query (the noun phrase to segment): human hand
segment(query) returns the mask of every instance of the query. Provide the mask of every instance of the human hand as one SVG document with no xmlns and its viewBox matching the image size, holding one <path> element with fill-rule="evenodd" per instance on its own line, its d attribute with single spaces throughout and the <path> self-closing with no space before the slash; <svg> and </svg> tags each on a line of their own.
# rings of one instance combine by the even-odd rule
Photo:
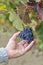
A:
<svg viewBox="0 0 43 65">
<path fill-rule="evenodd" d="M 15 58 L 19 57 L 23 55 L 32 48 L 36 41 L 37 40 L 33 40 L 29 45 L 26 40 L 22 40 L 21 42 L 17 43 L 16 40 L 20 33 L 21 32 L 18 32 L 14 34 L 9 41 L 6 47 L 4 48 L 7 50 L 8 56 L 9 59 L 14 58 Z"/>
</svg>

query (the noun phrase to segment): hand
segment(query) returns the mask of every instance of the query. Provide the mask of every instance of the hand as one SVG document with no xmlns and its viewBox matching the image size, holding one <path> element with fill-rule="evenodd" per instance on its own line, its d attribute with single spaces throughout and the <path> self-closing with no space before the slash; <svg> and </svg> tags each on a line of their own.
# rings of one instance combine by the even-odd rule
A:
<svg viewBox="0 0 43 65">
<path fill-rule="evenodd" d="M 7 46 L 4 48 L 7 50 L 8 56 L 9 59 L 14 58 L 16 58 L 23 55 L 32 48 L 35 43 L 35 40 L 33 40 L 29 45 L 26 40 L 22 40 L 22 41 L 18 43 L 16 42 L 16 38 L 19 36 L 20 32 L 18 32 L 14 34 L 9 41 Z"/>
</svg>

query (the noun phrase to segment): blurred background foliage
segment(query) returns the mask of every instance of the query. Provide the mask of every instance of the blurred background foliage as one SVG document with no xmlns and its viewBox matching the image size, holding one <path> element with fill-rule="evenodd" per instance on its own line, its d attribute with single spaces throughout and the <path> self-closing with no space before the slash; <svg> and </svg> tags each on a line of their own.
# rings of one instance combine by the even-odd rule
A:
<svg viewBox="0 0 43 65">
<path fill-rule="evenodd" d="M 22 5 L 20 2 L 20 0 L 0 0 L 0 29 L 2 32 L 6 32 L 10 30 L 8 29 L 12 29 L 10 28 L 13 27 L 15 31 L 21 31 L 26 27 L 31 27 L 33 30 L 34 37 L 37 39 L 37 43 L 42 51 L 43 49 L 43 21 L 41 21 L 41 20 L 36 18 L 37 14 L 34 10 L 29 10 L 31 11 L 26 10 L 26 6 Z M 27 0 L 22 0 L 24 2 L 22 3 L 26 5 Z M 26 14 L 26 11 L 28 11 L 28 14 Z"/>
</svg>

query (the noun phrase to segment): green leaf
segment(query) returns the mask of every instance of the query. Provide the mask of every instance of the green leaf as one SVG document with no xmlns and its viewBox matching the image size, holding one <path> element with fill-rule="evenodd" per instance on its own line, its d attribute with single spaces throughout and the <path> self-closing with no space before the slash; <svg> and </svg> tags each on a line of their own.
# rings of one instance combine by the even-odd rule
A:
<svg viewBox="0 0 43 65">
<path fill-rule="evenodd" d="M 7 29 L 3 28 L 3 32 L 7 32 Z"/>
<path fill-rule="evenodd" d="M 12 9 L 15 9 L 17 5 L 15 4 L 17 3 L 13 3 L 9 2 L 8 6 Z"/>
<path fill-rule="evenodd" d="M 4 26 L 0 25 L 0 30 L 3 31 L 3 27 Z"/>
<path fill-rule="evenodd" d="M 38 43 L 39 47 L 42 43 L 43 42 L 39 39 L 37 43 Z"/>
<path fill-rule="evenodd" d="M 40 47 L 41 50 L 43 50 L 43 44 L 41 44 Z"/>
<path fill-rule="evenodd" d="M 42 34 L 41 33 L 39 37 L 43 42 L 43 33 Z"/>
<path fill-rule="evenodd" d="M 10 21 L 14 21 L 15 16 L 13 12 L 10 12 L 9 19 Z"/>
<path fill-rule="evenodd" d="M 23 29 L 23 25 L 21 20 L 18 19 L 13 22 L 13 25 L 17 30 L 22 31 Z"/>
<path fill-rule="evenodd" d="M 17 30 L 22 31 L 23 29 L 23 22 L 15 12 L 13 12 L 12 14 L 11 12 L 10 19 L 9 17 L 10 21 L 13 21 L 13 25 Z"/>
<path fill-rule="evenodd" d="M 3 32 L 7 32 L 7 29 L 2 25 L 0 25 L 0 30 Z"/>
<path fill-rule="evenodd" d="M 36 32 L 37 32 L 40 39 L 41 40 L 43 41 L 43 22 L 41 22 L 39 26 L 36 27 Z"/>
</svg>

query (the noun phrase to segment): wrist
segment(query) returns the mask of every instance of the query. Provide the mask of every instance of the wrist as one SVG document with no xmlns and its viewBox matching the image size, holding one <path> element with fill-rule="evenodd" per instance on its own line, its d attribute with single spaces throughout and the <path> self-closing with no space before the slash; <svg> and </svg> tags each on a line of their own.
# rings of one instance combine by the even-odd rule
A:
<svg viewBox="0 0 43 65">
<path fill-rule="evenodd" d="M 6 51 L 7 51 L 8 59 L 10 59 L 10 56 L 9 49 L 5 47 Z"/>
</svg>

